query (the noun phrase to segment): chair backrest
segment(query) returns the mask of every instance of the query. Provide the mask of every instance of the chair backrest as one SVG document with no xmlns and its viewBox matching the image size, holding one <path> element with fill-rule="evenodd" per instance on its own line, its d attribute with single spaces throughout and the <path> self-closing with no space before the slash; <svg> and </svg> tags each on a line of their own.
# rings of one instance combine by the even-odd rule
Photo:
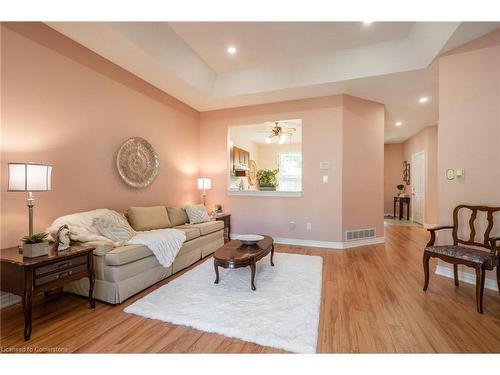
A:
<svg viewBox="0 0 500 375">
<path fill-rule="evenodd" d="M 476 246 L 490 249 L 490 245 L 489 240 L 491 231 L 494 225 L 493 213 L 500 211 L 500 207 L 460 205 L 453 210 L 453 212 L 453 231 L 452 233 L 454 245 L 462 244 Z M 467 209 L 472 211 L 469 220 L 470 235 L 468 240 L 463 240 L 458 238 L 459 220 L 459 211 L 462 209 Z M 476 224 L 475 226 L 478 211 L 486 213 L 486 218 L 488 223 L 483 235 L 482 243 L 475 240 L 476 234 Z"/>
</svg>

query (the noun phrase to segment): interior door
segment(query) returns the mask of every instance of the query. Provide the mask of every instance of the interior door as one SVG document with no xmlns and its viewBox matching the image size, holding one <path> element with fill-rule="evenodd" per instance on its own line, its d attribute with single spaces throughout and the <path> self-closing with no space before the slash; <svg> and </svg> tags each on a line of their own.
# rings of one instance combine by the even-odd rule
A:
<svg viewBox="0 0 500 375">
<path fill-rule="evenodd" d="M 423 224 L 425 215 L 424 211 L 425 209 L 425 155 L 424 151 L 422 151 L 412 155 L 412 170 L 411 174 L 412 198 L 412 220 L 418 223 Z"/>
</svg>

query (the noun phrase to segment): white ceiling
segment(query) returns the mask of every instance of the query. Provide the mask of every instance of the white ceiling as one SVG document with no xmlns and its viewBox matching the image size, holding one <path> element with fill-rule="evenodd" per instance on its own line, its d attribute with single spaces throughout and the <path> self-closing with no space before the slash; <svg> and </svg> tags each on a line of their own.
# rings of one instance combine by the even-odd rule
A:
<svg viewBox="0 0 500 375">
<path fill-rule="evenodd" d="M 271 133 L 271 129 L 276 125 L 272 122 L 268 122 L 263 124 L 249 125 L 233 127 L 230 128 L 230 134 L 232 139 L 247 140 L 262 145 L 267 144 L 266 139 Z M 293 136 L 287 139 L 287 143 L 297 144 L 301 144 L 302 140 L 302 119 L 293 119 L 289 120 L 278 121 L 280 125 L 284 129 L 295 128 L 296 130 L 293 134 Z"/>
<path fill-rule="evenodd" d="M 426 126 L 438 124 L 437 67 L 433 63 L 440 54 L 496 29 L 500 26 L 499 22 L 375 22 L 367 26 L 360 22 L 325 22 L 321 23 L 277 22 L 224 23 L 218 22 L 177 23 L 153 22 L 49 22 L 48 25 L 182 101 L 201 111 L 344 93 L 383 103 L 386 107 L 386 142 L 401 142 Z M 226 54 L 228 45 L 234 45 L 238 50 L 235 56 Z M 418 104 L 418 98 L 424 95 L 431 97 L 427 104 Z M 394 127 L 394 121 L 403 121 L 403 127 Z"/>
<path fill-rule="evenodd" d="M 170 26 L 217 74 L 252 67 L 257 65 L 270 64 L 296 58 L 349 48 L 354 48 L 408 37 L 413 23 L 409 22 L 376 23 L 369 25 L 359 22 L 208 22 L 170 22 Z M 239 52 L 232 56 L 227 54 L 226 50 L 228 46 L 236 46 Z"/>
</svg>

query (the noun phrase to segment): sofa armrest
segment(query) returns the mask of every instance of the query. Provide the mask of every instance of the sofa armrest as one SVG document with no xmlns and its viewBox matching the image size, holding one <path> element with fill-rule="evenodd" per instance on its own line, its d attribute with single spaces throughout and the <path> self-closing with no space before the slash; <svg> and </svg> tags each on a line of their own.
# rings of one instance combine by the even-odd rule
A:
<svg viewBox="0 0 500 375">
<path fill-rule="evenodd" d="M 95 247 L 93 254 L 96 256 L 105 256 L 107 252 L 111 251 L 114 247 L 113 243 L 111 241 L 107 241 L 95 240 L 97 241 L 82 242 L 81 245 Z"/>
</svg>

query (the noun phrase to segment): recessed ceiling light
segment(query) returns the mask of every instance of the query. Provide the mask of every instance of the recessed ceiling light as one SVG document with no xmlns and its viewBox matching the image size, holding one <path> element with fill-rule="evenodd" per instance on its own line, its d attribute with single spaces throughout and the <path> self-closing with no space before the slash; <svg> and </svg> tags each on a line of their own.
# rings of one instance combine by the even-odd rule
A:
<svg viewBox="0 0 500 375">
<path fill-rule="evenodd" d="M 421 97 L 420 99 L 419 97 L 419 102 L 422 103 L 424 103 L 428 102 L 429 98 L 427 97 Z"/>
<path fill-rule="evenodd" d="M 236 47 L 232 46 L 231 46 L 227 48 L 227 52 L 232 55 L 236 54 L 237 50 Z"/>
<path fill-rule="evenodd" d="M 363 21 L 363 23 L 365 26 L 369 25 L 373 23 L 373 21 Z"/>
<path fill-rule="evenodd" d="M 395 126 L 399 126 L 397 127 L 402 126 L 402 122 L 401 121 L 397 121 L 396 123 L 395 121 Z"/>
</svg>

